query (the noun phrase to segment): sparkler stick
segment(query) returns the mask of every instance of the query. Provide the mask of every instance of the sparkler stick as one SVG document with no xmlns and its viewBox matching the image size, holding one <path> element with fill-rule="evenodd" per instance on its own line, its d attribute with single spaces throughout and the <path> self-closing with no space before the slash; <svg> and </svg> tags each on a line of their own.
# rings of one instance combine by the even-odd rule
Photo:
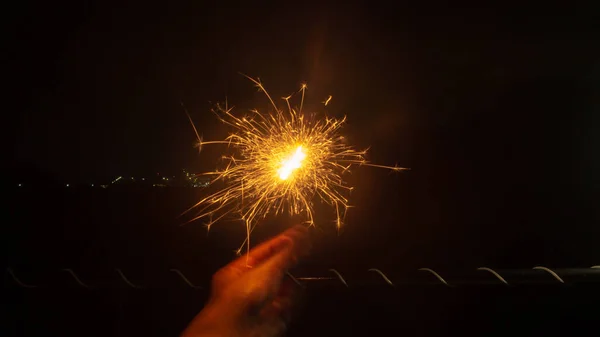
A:
<svg viewBox="0 0 600 337">
<path fill-rule="evenodd" d="M 203 174 L 212 176 L 210 185 L 220 182 L 225 186 L 202 199 L 185 212 L 197 210 L 196 216 L 190 220 L 207 219 L 207 229 L 229 214 L 236 214 L 246 225 L 246 239 L 238 250 L 238 255 L 244 247 L 250 248 L 250 236 L 258 221 L 265 218 L 270 214 L 276 215 L 286 211 L 291 215 L 302 215 L 309 226 L 314 225 L 313 214 L 313 202 L 317 198 L 329 205 L 336 213 L 336 225 L 339 230 L 350 204 L 344 193 L 353 189 L 343 181 L 342 176 L 353 166 L 369 166 L 397 171 L 407 170 L 401 167 L 370 164 L 365 158 L 366 150 L 359 151 L 347 144 L 339 131 L 347 118 L 337 119 L 328 117 L 316 118 L 314 114 L 305 114 L 303 110 L 305 94 L 307 87 L 304 83 L 298 92 L 301 96 L 299 109 L 292 108 L 290 101 L 293 95 L 283 97 L 288 111 L 280 109 L 259 80 L 244 75 L 266 96 L 271 105 L 271 112 L 262 112 L 256 109 L 244 117 L 234 114 L 233 107 L 218 105 L 213 111 L 221 122 L 230 127 L 234 131 L 223 140 L 205 141 L 199 135 L 188 112 L 188 116 L 198 139 L 198 146 L 218 144 L 226 145 L 229 153 L 223 156 L 226 163 L 224 168 Z M 322 104 L 328 105 L 333 97 L 329 96 Z"/>
</svg>

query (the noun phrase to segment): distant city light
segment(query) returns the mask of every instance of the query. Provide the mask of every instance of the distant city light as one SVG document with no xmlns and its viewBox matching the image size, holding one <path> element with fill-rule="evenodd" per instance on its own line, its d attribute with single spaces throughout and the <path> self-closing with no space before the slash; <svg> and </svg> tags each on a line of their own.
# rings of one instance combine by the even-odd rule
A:
<svg viewBox="0 0 600 337">
<path fill-rule="evenodd" d="M 79 183 L 75 182 L 75 186 L 70 183 L 63 183 L 63 187 L 68 188 L 74 187 L 77 190 L 83 186 L 103 188 L 104 189 L 108 188 L 120 181 L 119 185 L 136 186 L 142 186 L 169 187 L 178 187 L 201 188 L 209 186 L 211 183 L 210 179 L 201 176 L 187 171 L 183 170 L 183 175 L 173 176 L 163 176 L 161 175 L 153 179 L 151 174 L 148 178 L 138 176 L 137 178 L 133 176 L 119 176 L 110 182 L 96 181 L 98 182 Z M 16 183 L 17 187 L 24 188 L 26 185 L 30 188 L 36 185 L 28 185 L 25 183 Z M 159 177 L 159 181 L 155 180 Z"/>
</svg>

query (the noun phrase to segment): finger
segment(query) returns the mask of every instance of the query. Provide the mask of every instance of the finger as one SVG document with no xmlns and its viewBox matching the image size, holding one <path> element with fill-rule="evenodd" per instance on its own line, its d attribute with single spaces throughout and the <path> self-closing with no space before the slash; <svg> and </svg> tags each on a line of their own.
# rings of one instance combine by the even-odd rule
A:
<svg viewBox="0 0 600 337">
<path fill-rule="evenodd" d="M 292 281 L 288 279 L 284 279 L 279 288 L 278 294 L 266 303 L 261 311 L 262 317 L 273 316 L 277 316 L 284 320 L 288 324 L 293 313 L 293 309 L 296 305 L 299 299 L 299 287 Z"/>
<path fill-rule="evenodd" d="M 288 279 L 284 279 L 280 286 L 278 294 L 273 300 L 272 303 L 273 307 L 277 310 L 281 317 L 287 322 L 289 322 L 289 316 L 291 315 L 291 311 L 292 307 L 296 301 L 298 296 L 298 285 L 292 281 Z"/>
<path fill-rule="evenodd" d="M 293 244 L 288 246 L 281 250 L 264 262 L 258 267 L 256 271 L 262 274 L 264 278 L 268 280 L 275 281 L 275 284 L 279 285 L 283 276 L 285 271 L 290 268 L 297 263 L 297 257 L 295 253 L 295 248 Z"/>
<path fill-rule="evenodd" d="M 272 256 L 286 246 L 294 243 L 294 241 L 299 241 L 307 235 L 307 229 L 303 226 L 294 226 L 281 234 L 251 249 L 248 255 L 244 255 L 233 261 L 231 265 L 240 266 L 250 266 L 255 267 Z"/>
<path fill-rule="evenodd" d="M 271 320 L 277 318 L 281 319 L 287 323 L 289 320 L 292 305 L 292 299 L 285 297 L 276 297 L 261 308 L 259 315 L 262 318 L 266 320 Z"/>
<path fill-rule="evenodd" d="M 296 237 L 292 241 L 292 245 L 287 246 L 267 259 L 261 264 L 259 272 L 263 274 L 263 277 L 273 280 L 276 280 L 276 284 L 278 287 L 285 271 L 294 266 L 298 261 L 299 256 L 303 256 L 310 247 L 307 235 L 307 231 L 303 231 L 301 232 L 296 232 Z"/>
</svg>

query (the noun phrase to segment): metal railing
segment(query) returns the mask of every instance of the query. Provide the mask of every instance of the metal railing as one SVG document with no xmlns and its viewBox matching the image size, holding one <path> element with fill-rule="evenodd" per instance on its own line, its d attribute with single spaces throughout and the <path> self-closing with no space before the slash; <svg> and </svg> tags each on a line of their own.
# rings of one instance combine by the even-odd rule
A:
<svg viewBox="0 0 600 337">
<path fill-rule="evenodd" d="M 378 286 L 395 287 L 429 285 L 449 287 L 478 286 L 506 286 L 548 285 L 563 286 L 581 284 L 591 284 L 600 287 L 600 264 L 586 268 L 561 268 L 553 269 L 543 266 L 536 266 L 530 269 L 495 269 L 487 267 L 481 267 L 459 273 L 451 273 L 447 275 L 441 271 L 426 267 L 415 270 L 393 275 L 376 268 L 345 273 L 335 269 L 328 269 L 320 275 L 310 276 L 304 276 L 288 274 L 291 279 L 302 287 L 327 286 L 350 288 L 368 286 Z M 95 282 L 87 280 L 79 275 L 72 269 L 58 269 L 57 273 L 68 275 L 71 281 L 63 277 L 58 284 L 69 285 L 87 289 L 107 288 L 123 286 L 134 289 L 145 289 L 158 287 L 173 286 L 169 281 L 168 285 L 152 280 L 132 280 L 120 269 L 115 269 L 113 277 L 118 276 L 119 282 Z M 51 288 L 57 286 L 57 282 L 39 283 L 19 277 L 17 272 L 11 268 L 6 268 L 6 273 L 13 282 L 6 282 L 7 287 L 13 286 L 30 289 L 37 288 Z M 210 285 L 210 278 L 201 283 L 192 282 L 186 274 L 178 269 L 169 269 L 167 274 L 180 280 L 179 285 L 193 289 L 207 289 Z M 164 282 L 169 278 L 160 278 Z"/>
</svg>

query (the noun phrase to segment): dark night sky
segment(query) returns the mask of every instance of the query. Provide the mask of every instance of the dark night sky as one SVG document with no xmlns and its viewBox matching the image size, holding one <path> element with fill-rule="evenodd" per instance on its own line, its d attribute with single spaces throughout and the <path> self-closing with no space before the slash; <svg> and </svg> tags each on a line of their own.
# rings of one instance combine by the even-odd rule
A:
<svg viewBox="0 0 600 337">
<path fill-rule="evenodd" d="M 229 260 L 245 230 L 230 220 L 212 230 L 209 237 L 201 224 L 182 226 L 181 212 L 197 201 L 203 189 L 117 188 L 66 188 L 65 183 L 107 182 L 118 176 L 142 176 L 214 169 L 218 147 L 199 153 L 193 146 L 195 137 L 179 101 L 183 101 L 206 139 L 222 138 L 227 132 L 210 111 L 211 103 L 226 98 L 239 107 L 267 107 L 267 102 L 238 72 L 260 77 L 274 97 L 286 96 L 307 81 L 309 107 L 333 95 L 328 115 L 349 117 L 344 135 L 359 148 L 371 147 L 368 160 L 409 167 L 413 170 L 396 174 L 364 167 L 346 178 L 355 189 L 350 195 L 351 210 L 342 233 L 318 219 L 312 258 L 303 263 L 309 277 L 332 268 L 353 273 L 375 267 L 400 274 L 426 266 L 453 272 L 487 265 L 495 268 L 586 267 L 599 264 L 600 180 L 600 21 L 597 8 L 565 1 L 493 8 L 467 8 L 420 2 L 352 5 L 341 3 L 331 6 L 292 0 L 265 7 L 254 1 L 226 5 L 221 1 L 189 1 L 185 4 L 143 2 L 139 5 L 104 1 L 69 3 L 20 1 L 3 8 L 10 39 L 4 43 L 4 119 L 16 119 L 15 127 L 3 126 L 13 138 L 13 153 L 9 159 L 13 186 L 2 236 L 8 263 L 26 283 L 43 284 L 39 270 L 58 270 L 70 267 L 93 285 L 101 271 L 119 282 L 114 300 L 97 291 L 84 296 L 79 287 L 69 295 L 53 289 L 18 292 L 7 288 L 13 327 L 45 335 L 61 329 L 89 333 L 92 325 L 98 335 L 157 335 L 175 335 L 204 303 L 186 292 L 179 298 L 165 288 L 162 302 L 146 291 L 126 297 L 113 269 L 124 268 L 134 281 L 152 279 L 152 272 L 177 267 L 201 281 Z M 397 286 L 393 295 L 364 293 L 355 300 L 345 289 L 337 294 L 312 294 L 313 320 L 300 321 L 298 335 L 314 334 L 325 326 L 358 334 L 354 324 L 362 323 L 370 336 L 378 325 L 428 335 L 424 328 L 446 335 L 475 333 L 525 335 L 580 335 L 571 329 L 595 331 L 597 305 L 589 292 L 580 293 L 582 301 L 546 296 L 545 288 L 529 293 L 512 287 L 454 295 L 448 303 L 439 292 L 417 292 Z M 255 231 L 255 243 L 289 225 L 289 219 L 269 219 Z M 19 181 L 34 187 L 40 181 L 62 182 L 61 189 L 17 187 Z M 377 318 L 383 307 L 390 315 Z M 564 289 L 576 290 L 568 281 Z"/>
<path fill-rule="evenodd" d="M 175 173 L 184 168 L 198 171 L 212 167 L 215 161 L 197 155 L 192 146 L 195 137 L 178 102 L 183 99 L 206 138 L 222 137 L 224 131 L 209 112 L 210 103 L 227 98 L 240 106 L 266 107 L 265 102 L 238 72 L 260 77 L 276 98 L 288 94 L 305 80 L 309 85 L 309 101 L 319 102 L 329 94 L 335 96 L 329 114 L 350 117 L 346 133 L 358 147 L 372 146 L 371 160 L 409 166 L 441 181 L 457 175 L 463 177 L 513 171 L 582 176 L 600 167 L 594 146 L 600 143 L 593 127 L 598 127 L 598 80 L 600 73 L 596 21 L 588 8 L 524 8 L 468 9 L 440 7 L 419 9 L 348 5 L 329 7 L 298 3 L 266 7 L 251 3 L 225 6 L 214 3 L 190 5 L 84 5 L 26 4 L 12 14 L 13 22 L 9 69 L 17 115 L 15 168 L 62 180 L 86 182 L 122 175 L 148 175 L 157 172 Z"/>
</svg>

